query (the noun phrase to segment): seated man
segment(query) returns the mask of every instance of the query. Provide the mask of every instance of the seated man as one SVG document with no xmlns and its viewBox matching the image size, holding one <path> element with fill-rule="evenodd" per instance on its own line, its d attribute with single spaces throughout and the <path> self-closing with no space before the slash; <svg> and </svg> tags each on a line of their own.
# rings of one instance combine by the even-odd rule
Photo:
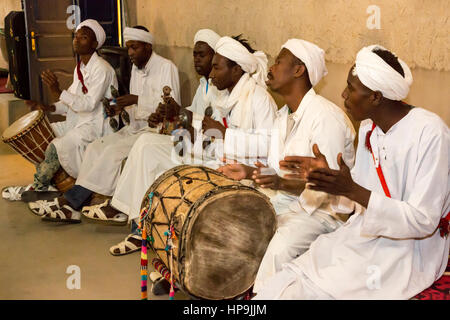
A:
<svg viewBox="0 0 450 320">
<path fill-rule="evenodd" d="M 355 166 L 351 172 L 340 153 L 337 158 L 339 170 L 330 169 L 327 161 L 333 160 L 324 156 L 315 145 L 315 158 L 301 157 L 288 157 L 281 164 L 282 168 L 293 171 L 292 177 L 306 177 L 311 189 L 334 195 L 334 207 L 341 212 L 354 214 L 346 223 L 335 232 L 319 236 L 306 253 L 284 265 L 281 271 L 267 280 L 258 292 L 255 299 L 409 299 L 430 286 L 442 275 L 447 265 L 449 249 L 448 224 L 442 223 L 449 211 L 449 159 L 449 129 L 438 116 L 421 108 L 415 108 L 401 101 L 406 98 L 413 79 L 409 67 L 389 51 L 377 44 L 362 49 L 357 55 L 355 64 L 348 73 L 347 86 L 342 95 L 348 112 L 357 121 L 365 120 L 361 123 Z"/>
<path fill-rule="evenodd" d="M 271 130 L 277 108 L 275 102 L 265 88 L 264 78 L 267 73 L 267 60 L 262 52 L 256 52 L 243 40 L 238 40 L 228 37 L 222 37 L 215 46 L 215 53 L 212 59 L 211 80 L 215 87 L 221 91 L 217 99 L 204 103 L 203 109 L 211 102 L 214 110 L 213 117 L 205 117 L 199 127 L 206 131 L 214 127 L 221 135 L 225 149 L 233 149 L 234 137 L 239 137 L 241 142 L 249 141 L 259 133 L 252 133 L 257 130 Z M 112 206 L 128 215 L 130 223 L 136 227 L 139 219 L 141 201 L 148 189 L 160 174 L 178 165 L 192 163 L 191 152 L 184 157 L 179 157 L 170 138 L 163 141 L 161 137 L 145 133 L 134 145 L 119 181 L 112 200 Z M 196 164 L 203 164 L 213 168 L 219 168 L 223 152 L 218 138 L 206 151 L 211 151 L 208 155 L 196 154 L 195 144 L 203 141 L 201 136 L 196 139 L 194 146 L 194 160 Z M 127 254 L 138 250 L 140 236 L 132 233 L 123 241 L 110 249 L 111 254 L 116 255 Z M 262 145 L 257 156 L 267 157 L 267 153 L 264 149 L 268 142 L 263 135 L 260 141 Z M 209 43 L 210 49 L 209 56 L 213 54 L 212 50 L 213 44 Z"/>
<path fill-rule="evenodd" d="M 343 153 L 347 162 L 353 165 L 355 131 L 348 117 L 339 107 L 316 93 L 313 88 L 327 73 L 324 56 L 324 51 L 314 44 L 300 39 L 291 39 L 284 44 L 269 73 L 267 83 L 272 90 L 282 95 L 287 105 L 278 111 L 270 146 L 268 166 L 273 170 L 268 173 L 259 162 L 257 169 L 240 164 L 230 164 L 218 169 L 229 177 L 237 180 L 251 179 L 269 196 L 277 214 L 277 230 L 266 251 L 257 274 L 253 291 L 257 292 L 263 282 L 281 269 L 283 263 L 289 262 L 306 251 L 310 245 L 319 235 L 331 232 L 343 224 L 330 206 L 330 197 L 323 193 L 305 189 L 305 181 L 284 179 L 279 167 L 279 161 L 290 155 L 297 154 L 312 157 L 312 146 L 317 143 L 329 159 L 335 159 L 339 153 Z M 329 164 L 334 168 L 338 168 L 337 162 L 333 161 Z"/>
<path fill-rule="evenodd" d="M 88 144 L 106 133 L 104 129 L 105 124 L 101 100 L 106 96 L 110 96 L 110 86 L 117 86 L 117 80 L 114 70 L 109 63 L 97 55 L 96 50 L 102 46 L 106 38 L 106 33 L 97 21 L 89 19 L 78 25 L 73 42 L 74 51 L 79 55 L 80 59 L 74 72 L 74 79 L 72 85 L 66 90 L 61 91 L 57 78 L 54 73 L 48 70 L 42 73 L 43 82 L 49 87 L 52 94 L 60 100 L 53 105 L 46 106 L 34 101 L 27 101 L 32 110 L 40 110 L 53 113 L 66 115 L 66 121 L 50 124 L 56 136 L 45 151 L 45 160 L 37 166 L 37 171 L 34 177 L 34 183 L 26 187 L 10 187 L 3 190 L 3 198 L 10 200 L 21 200 L 22 193 L 29 190 L 42 191 L 48 190 L 51 184 L 51 179 L 61 166 L 70 176 L 77 178 L 79 173 L 83 154 Z"/>
<path fill-rule="evenodd" d="M 88 203 L 94 192 L 106 196 L 111 196 L 115 188 L 120 172 L 122 161 L 126 158 L 134 143 L 142 133 L 148 131 L 147 119 L 151 113 L 155 112 L 160 102 L 164 86 L 169 86 L 172 90 L 175 99 L 180 102 L 178 70 L 172 62 L 156 54 L 152 49 L 153 37 L 144 27 L 139 26 L 134 28 L 125 28 L 124 37 L 130 58 L 133 64 L 130 86 L 130 94 L 117 98 L 117 104 L 114 108 L 116 113 L 120 112 L 126 107 L 130 117 L 130 123 L 117 132 L 97 140 L 89 145 L 84 155 L 79 176 L 74 187 L 65 193 L 62 197 L 56 198 L 52 201 L 43 200 L 29 203 L 31 211 L 45 220 L 73 223 L 80 222 L 80 215 L 79 210 Z M 114 223 L 126 223 L 127 217 L 123 215 L 107 215 L 102 210 L 92 213 L 91 219 L 108 220 Z M 100 202 L 109 201 L 101 197 Z"/>
</svg>

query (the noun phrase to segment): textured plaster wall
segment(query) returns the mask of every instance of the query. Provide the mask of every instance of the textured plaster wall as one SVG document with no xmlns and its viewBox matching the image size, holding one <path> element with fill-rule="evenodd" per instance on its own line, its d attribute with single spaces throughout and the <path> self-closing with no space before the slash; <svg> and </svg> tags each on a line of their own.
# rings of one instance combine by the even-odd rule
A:
<svg viewBox="0 0 450 320">
<path fill-rule="evenodd" d="M 280 46 L 287 38 L 299 37 L 316 43 L 326 51 L 328 61 L 336 63 L 352 63 L 356 53 L 362 46 L 376 42 L 386 46 L 395 52 L 413 67 L 421 67 L 429 69 L 450 71 L 450 48 L 449 35 L 450 25 L 448 0 L 271 0 L 136 0 L 138 21 L 152 28 L 157 43 L 171 46 L 192 47 L 192 37 L 199 28 L 208 27 L 227 35 L 243 33 L 251 40 L 253 45 L 271 55 L 277 54 Z M 371 15 L 365 11 L 371 5 L 377 5 L 380 9 L 380 29 L 368 30 L 367 21 Z"/>
<path fill-rule="evenodd" d="M 329 75 L 315 88 L 324 96 L 342 107 L 341 91 L 344 87 L 348 71 L 359 49 L 368 44 L 379 43 L 393 51 L 410 65 L 415 79 L 407 102 L 434 111 L 450 125 L 450 89 L 450 43 L 449 39 L 450 23 L 448 6 L 449 0 L 248 0 L 128 0 L 131 8 L 136 8 L 137 23 L 149 27 L 155 38 L 155 50 L 167 58 L 172 59 L 179 69 L 182 90 L 182 100 L 185 105 L 189 104 L 198 83 L 192 61 L 193 36 L 199 28 L 210 28 L 222 35 L 234 35 L 242 33 L 249 39 L 253 47 L 268 53 L 271 63 L 278 52 L 281 45 L 289 38 L 296 37 L 314 42 L 325 50 Z M 377 5 L 380 10 L 380 29 L 369 29 L 366 23 L 372 21 L 373 12 L 365 12 L 370 5 Z M 282 106 L 283 100 L 275 95 L 278 104 Z"/>
</svg>

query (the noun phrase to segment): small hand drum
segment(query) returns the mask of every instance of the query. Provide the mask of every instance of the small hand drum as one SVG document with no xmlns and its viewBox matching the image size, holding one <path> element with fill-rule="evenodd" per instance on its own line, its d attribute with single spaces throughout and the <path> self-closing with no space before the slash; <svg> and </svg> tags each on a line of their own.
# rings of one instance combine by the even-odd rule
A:
<svg viewBox="0 0 450 320">
<path fill-rule="evenodd" d="M 50 123 L 44 112 L 40 110 L 30 112 L 15 122 L 5 130 L 2 136 L 2 140 L 26 159 L 36 165 L 40 164 L 45 158 L 45 152 L 49 144 L 56 136 L 51 128 Z M 64 192 L 71 188 L 75 183 L 75 179 L 68 175 L 62 167 L 61 167 L 52 179 L 60 192 Z"/>
</svg>

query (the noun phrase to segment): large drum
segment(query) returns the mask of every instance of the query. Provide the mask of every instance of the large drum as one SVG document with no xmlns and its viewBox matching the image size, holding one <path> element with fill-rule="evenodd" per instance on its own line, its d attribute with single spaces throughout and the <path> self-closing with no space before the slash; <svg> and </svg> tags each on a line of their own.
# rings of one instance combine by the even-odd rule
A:
<svg viewBox="0 0 450 320">
<path fill-rule="evenodd" d="M 171 271 L 176 282 L 185 293 L 196 298 L 217 300 L 234 298 L 246 292 L 253 284 L 261 261 L 276 228 L 275 212 L 268 198 L 253 188 L 245 186 L 209 168 L 197 166 L 178 166 L 162 174 L 148 190 L 141 207 L 149 210 L 144 222 L 151 245 L 156 254 Z M 173 240 L 172 259 L 170 252 L 167 248 L 168 240 L 167 232 L 172 226 L 176 236 Z M 152 200 L 151 208 L 148 208 L 150 196 Z"/>
<path fill-rule="evenodd" d="M 13 123 L 12 125 L 5 130 L 2 136 L 2 140 L 9 145 L 26 159 L 36 165 L 42 162 L 45 158 L 45 151 L 52 140 L 56 137 L 52 129 L 48 120 L 43 111 L 38 110 L 29 113 Z M 53 180 L 56 186 L 61 192 L 65 192 L 73 186 L 75 182 L 75 178 L 70 177 L 61 167 L 54 177 Z"/>
</svg>

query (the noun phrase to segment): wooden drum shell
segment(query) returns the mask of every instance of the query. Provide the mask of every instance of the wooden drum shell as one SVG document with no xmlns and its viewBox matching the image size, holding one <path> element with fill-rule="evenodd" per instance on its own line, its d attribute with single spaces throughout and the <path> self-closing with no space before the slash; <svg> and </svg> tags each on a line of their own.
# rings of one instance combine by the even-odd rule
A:
<svg viewBox="0 0 450 320">
<path fill-rule="evenodd" d="M 276 228 L 275 212 L 268 198 L 253 188 L 242 185 L 209 168 L 197 166 L 178 166 L 162 174 L 149 189 L 142 203 L 142 208 L 148 207 L 148 195 L 153 192 L 152 204 L 145 222 L 148 235 L 153 238 L 152 248 L 163 262 L 173 273 L 174 278 L 184 291 L 192 297 L 215 300 L 224 299 L 231 299 L 245 293 L 253 284 L 261 261 Z M 174 244 L 172 267 L 170 261 L 170 254 L 164 250 L 167 244 L 167 238 L 164 234 L 172 224 L 177 237 L 173 240 Z"/>
</svg>

